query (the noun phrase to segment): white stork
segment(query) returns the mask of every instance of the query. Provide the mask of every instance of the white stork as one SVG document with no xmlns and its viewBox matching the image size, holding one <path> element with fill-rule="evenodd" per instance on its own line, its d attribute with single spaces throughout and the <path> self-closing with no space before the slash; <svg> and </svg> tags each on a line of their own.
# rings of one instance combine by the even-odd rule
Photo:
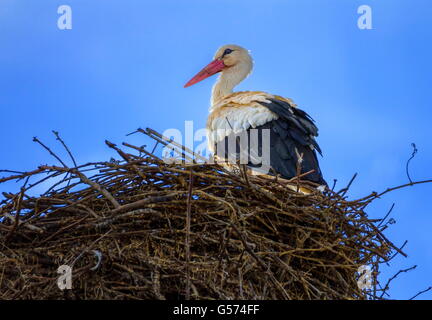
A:
<svg viewBox="0 0 432 320">
<path fill-rule="evenodd" d="M 299 174 L 310 173 L 301 178 L 322 185 L 326 185 L 319 167 L 316 151 L 322 153 L 315 139 L 318 134 L 318 130 L 312 118 L 305 112 L 297 108 L 296 104 L 290 99 L 264 92 L 256 91 L 233 92 L 233 88 L 243 80 L 251 73 L 253 66 L 252 58 L 247 50 L 237 45 L 225 45 L 218 49 L 212 62 L 205 67 L 184 86 L 188 87 L 220 72 L 220 75 L 212 90 L 210 113 L 207 122 L 208 141 L 210 150 L 215 152 L 219 143 L 223 140 L 227 142 L 229 136 L 245 132 L 250 136 L 251 128 L 260 131 L 267 128 L 270 135 L 270 170 L 269 175 L 277 175 L 285 179 L 290 179 Z M 249 162 L 248 167 L 252 169 L 257 167 L 256 163 Z M 259 144 L 259 150 L 263 151 L 263 146 Z"/>
</svg>

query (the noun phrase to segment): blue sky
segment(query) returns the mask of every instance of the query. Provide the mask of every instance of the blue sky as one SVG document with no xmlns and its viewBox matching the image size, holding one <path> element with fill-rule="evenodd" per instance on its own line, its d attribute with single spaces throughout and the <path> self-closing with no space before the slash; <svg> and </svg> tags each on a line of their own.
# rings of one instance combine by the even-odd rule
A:
<svg viewBox="0 0 432 320">
<path fill-rule="evenodd" d="M 185 82 L 210 61 L 217 48 L 222 44 L 235 43 L 251 50 L 255 63 L 254 73 L 239 86 L 237 90 L 260 90 L 290 97 L 316 120 L 320 131 L 319 143 L 325 154 L 320 165 L 329 184 L 337 178 L 339 187 L 344 186 L 356 171 L 359 175 L 350 192 L 351 199 L 407 182 L 405 164 L 412 151 L 410 144 L 414 141 L 420 151 L 411 164 L 412 179 L 419 180 L 432 178 L 432 147 L 430 142 L 432 54 L 432 7 L 427 0 L 270 0 L 266 1 L 190 0 L 177 1 L 109 0 L 1 0 L 0 5 L 0 104 L 1 111 L 0 142 L 0 168 L 29 170 L 43 163 L 54 163 L 47 153 L 31 141 L 34 135 L 51 145 L 56 144 L 50 130 L 59 130 L 80 163 L 107 159 L 115 155 L 102 143 L 106 139 L 116 142 L 144 143 L 142 136 L 124 136 L 138 127 L 151 127 L 159 131 L 171 128 L 183 129 L 185 120 L 193 120 L 196 129 L 204 127 L 208 111 L 210 92 L 214 79 L 209 79 L 188 89 L 182 88 Z M 432 218 L 428 202 L 432 189 L 432 185 L 420 185 L 391 193 L 371 205 L 368 212 L 373 217 L 383 217 L 392 203 L 396 203 L 392 216 L 397 222 L 387 231 L 387 236 L 399 245 L 408 240 L 405 250 L 409 257 L 396 259 L 382 274 L 385 279 L 400 269 L 418 265 L 416 270 L 398 277 L 390 292 L 393 299 L 409 298 L 432 284 L 432 250 L 430 236 Z M 73 30 L 59 30 L 57 26 L 57 7 L 66 4 L 72 7 Z M 357 26 L 357 7 L 368 4 L 372 9 L 373 30 L 360 30 Z M 16 189 L 16 184 L 0 185 L 1 191 Z M 422 298 L 431 300 L 432 292 L 427 292 Z"/>
</svg>

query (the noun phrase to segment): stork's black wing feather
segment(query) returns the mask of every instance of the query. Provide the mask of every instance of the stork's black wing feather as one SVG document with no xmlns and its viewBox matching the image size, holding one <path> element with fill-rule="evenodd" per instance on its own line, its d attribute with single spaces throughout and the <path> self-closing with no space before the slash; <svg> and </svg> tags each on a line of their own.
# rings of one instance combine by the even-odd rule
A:
<svg viewBox="0 0 432 320">
<path fill-rule="evenodd" d="M 321 154 L 321 150 L 314 138 L 318 135 L 318 130 L 314 123 L 313 119 L 305 112 L 297 108 L 293 107 L 287 102 L 277 99 L 271 99 L 271 103 L 259 102 L 259 103 L 278 115 L 278 119 L 270 121 L 262 125 L 255 128 L 251 128 L 247 130 L 248 138 L 248 146 L 250 151 L 251 145 L 251 130 L 254 129 L 258 131 L 258 155 L 262 157 L 263 147 L 263 134 L 266 129 L 270 134 L 270 162 L 271 170 L 268 174 L 277 174 L 284 178 L 289 179 L 297 175 L 298 157 L 301 154 L 303 158 L 301 165 L 301 174 L 314 170 L 314 172 L 304 177 L 304 179 L 321 184 L 326 184 L 321 172 L 315 150 Z M 228 149 L 229 137 L 225 137 L 225 154 L 228 155 Z M 239 160 L 240 148 L 240 144 L 237 142 L 236 151 L 236 159 Z M 255 164 L 250 161 L 247 166 L 256 168 L 260 167 L 260 164 Z"/>
<path fill-rule="evenodd" d="M 282 119 L 286 121 L 290 125 L 288 130 L 292 133 L 292 137 L 300 143 L 304 145 L 309 145 L 318 151 L 322 156 L 322 152 L 320 148 L 315 139 L 318 135 L 318 128 L 315 126 L 314 121 L 307 113 L 300 109 L 293 107 L 287 102 L 277 99 L 268 99 L 272 102 L 268 103 L 262 102 L 257 102 L 259 103 L 278 115 Z"/>
</svg>

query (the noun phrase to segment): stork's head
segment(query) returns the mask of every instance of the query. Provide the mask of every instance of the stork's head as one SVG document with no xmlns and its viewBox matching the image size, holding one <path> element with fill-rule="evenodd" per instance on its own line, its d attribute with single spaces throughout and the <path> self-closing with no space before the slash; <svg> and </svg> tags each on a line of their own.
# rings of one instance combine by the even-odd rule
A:
<svg viewBox="0 0 432 320">
<path fill-rule="evenodd" d="M 205 67 L 197 74 L 184 86 L 185 88 L 197 83 L 217 73 L 222 72 L 237 73 L 244 77 L 248 75 L 252 69 L 253 62 L 252 58 L 247 50 L 237 45 L 224 45 L 218 49 L 214 57 L 214 60 Z"/>
</svg>

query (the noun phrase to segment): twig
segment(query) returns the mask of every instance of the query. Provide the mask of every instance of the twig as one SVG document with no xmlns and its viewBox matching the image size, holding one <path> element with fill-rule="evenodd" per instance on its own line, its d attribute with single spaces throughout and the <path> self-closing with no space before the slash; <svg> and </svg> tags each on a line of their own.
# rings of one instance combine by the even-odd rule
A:
<svg viewBox="0 0 432 320">
<path fill-rule="evenodd" d="M 29 180 L 30 176 L 28 176 L 24 184 L 21 188 L 21 190 L 18 196 L 18 197 L 15 210 L 16 212 L 15 217 L 15 221 L 10 231 L 7 235 L 5 239 L 6 244 L 9 241 L 13 234 L 17 229 L 20 224 L 20 220 L 21 206 L 24 195 L 25 186 L 26 186 Z"/>
<path fill-rule="evenodd" d="M 342 198 L 350 188 L 353 182 L 357 176 L 357 173 L 355 173 L 349 182 L 347 186 L 339 191 L 338 194 L 342 193 L 341 196 Z"/>
<path fill-rule="evenodd" d="M 186 227 L 185 249 L 186 253 L 186 300 L 190 300 L 190 291 L 191 287 L 190 272 L 190 262 L 191 258 L 190 253 L 190 244 L 191 222 L 191 206 L 192 200 L 193 178 L 193 171 L 191 167 L 189 177 L 189 185 L 187 203 Z"/>
<path fill-rule="evenodd" d="M 409 300 L 413 300 L 420 295 L 429 291 L 432 290 L 432 286 L 430 286 L 430 287 L 417 293 L 417 294 L 410 298 Z"/>
<path fill-rule="evenodd" d="M 408 160 L 406 164 L 406 173 L 409 180 L 412 185 L 412 181 L 409 172 L 409 167 L 410 161 L 414 158 L 418 151 L 418 150 L 415 143 L 412 143 L 411 145 L 413 149 L 413 151 L 410 158 Z"/>
<path fill-rule="evenodd" d="M 73 163 L 75 168 L 77 167 L 77 164 L 73 156 L 73 155 L 70 150 L 62 139 L 59 134 L 59 132 L 53 130 L 52 132 L 53 132 L 56 137 L 56 138 L 63 146 L 69 155 Z"/>
<path fill-rule="evenodd" d="M 48 147 L 40 141 L 37 137 L 33 137 L 33 141 L 39 144 L 45 149 L 55 158 L 63 165 L 63 167 L 67 168 L 67 165 L 62 161 L 60 157 L 59 157 Z"/>
<path fill-rule="evenodd" d="M 416 268 L 417 267 L 415 264 L 414 266 L 409 268 L 400 270 L 393 276 L 389 279 L 384 287 L 384 288 L 380 297 L 381 298 L 383 297 L 386 292 L 389 288 L 390 283 L 395 279 L 397 278 L 399 274 L 408 272 Z"/>
<path fill-rule="evenodd" d="M 377 225 L 378 229 L 387 218 L 391 213 L 394 208 L 395 204 L 394 202 L 391 207 L 387 213 L 381 220 L 379 224 Z"/>
</svg>

